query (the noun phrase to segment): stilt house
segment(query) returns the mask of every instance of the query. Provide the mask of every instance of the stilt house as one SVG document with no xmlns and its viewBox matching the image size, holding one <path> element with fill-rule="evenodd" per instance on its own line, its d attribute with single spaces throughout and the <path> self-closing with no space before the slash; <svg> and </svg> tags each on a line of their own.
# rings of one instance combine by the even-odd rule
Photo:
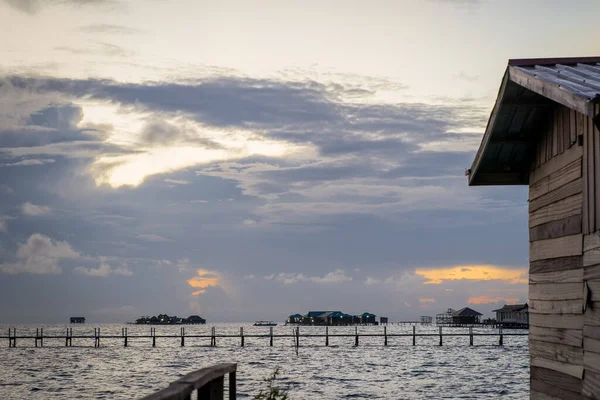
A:
<svg viewBox="0 0 600 400">
<path fill-rule="evenodd" d="M 467 172 L 470 185 L 529 185 L 529 318 L 530 326 L 529 343 L 532 399 L 600 399 L 600 81 L 600 57 L 510 60 L 482 141 L 471 168 Z"/>
</svg>

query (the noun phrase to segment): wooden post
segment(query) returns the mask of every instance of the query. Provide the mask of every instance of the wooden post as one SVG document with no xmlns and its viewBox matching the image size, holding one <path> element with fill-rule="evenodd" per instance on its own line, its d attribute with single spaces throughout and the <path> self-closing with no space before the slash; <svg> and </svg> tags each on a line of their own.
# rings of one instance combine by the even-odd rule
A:
<svg viewBox="0 0 600 400">
<path fill-rule="evenodd" d="M 358 346 L 359 344 L 359 339 L 358 335 L 357 326 L 355 326 L 355 346 Z"/>
<path fill-rule="evenodd" d="M 416 326 L 413 325 L 413 330 L 412 345 L 415 346 L 416 344 Z"/>
<path fill-rule="evenodd" d="M 326 327 L 325 338 L 326 336 L 325 346 L 329 346 L 329 342 L 328 327 Z"/>
<path fill-rule="evenodd" d="M 300 338 L 299 331 L 299 327 L 296 327 L 296 346 L 298 349 L 299 345 L 299 336 Z"/>
<path fill-rule="evenodd" d="M 243 327 L 240 327 L 240 331 L 241 343 L 241 347 L 244 347 L 244 342 Z"/>
<path fill-rule="evenodd" d="M 273 327 L 270 327 L 270 347 L 274 346 L 273 345 Z"/>
<path fill-rule="evenodd" d="M 69 332 L 69 328 L 66 329 L 65 342 L 65 347 L 68 347 Z"/>
<path fill-rule="evenodd" d="M 229 373 L 229 400 L 235 400 L 237 396 L 236 389 L 236 371 L 234 371 Z"/>
<path fill-rule="evenodd" d="M 36 328 L 35 344 L 35 347 L 38 347 L 38 342 L 39 332 L 39 328 Z"/>
<path fill-rule="evenodd" d="M 128 347 L 128 328 L 123 328 L 124 330 L 124 347 Z"/>
<path fill-rule="evenodd" d="M 43 347 L 43 328 L 40 328 L 41 335 L 40 336 L 40 346 Z"/>
<path fill-rule="evenodd" d="M 440 326 L 439 329 L 439 346 L 442 346 L 443 341 L 442 336 L 442 326 Z"/>
<path fill-rule="evenodd" d="M 185 328 L 183 327 L 181 327 L 181 347 L 184 347 L 185 345 Z"/>
<path fill-rule="evenodd" d="M 211 329 L 211 346 L 216 347 L 216 327 L 213 326 Z"/>
<path fill-rule="evenodd" d="M 151 328 L 152 342 L 152 347 L 156 347 L 156 331 L 155 333 L 156 328 Z"/>
<path fill-rule="evenodd" d="M 473 327 L 469 327 L 470 344 L 470 346 L 473 346 Z"/>
<path fill-rule="evenodd" d="M 387 327 L 388 326 L 384 326 L 384 346 L 388 346 L 387 328 Z"/>
<path fill-rule="evenodd" d="M 69 339 L 69 347 L 72 347 L 72 339 L 73 335 L 72 328 L 69 328 L 70 332 Z"/>
<path fill-rule="evenodd" d="M 502 327 L 500 327 L 499 330 L 499 346 L 503 346 L 503 334 Z"/>
</svg>

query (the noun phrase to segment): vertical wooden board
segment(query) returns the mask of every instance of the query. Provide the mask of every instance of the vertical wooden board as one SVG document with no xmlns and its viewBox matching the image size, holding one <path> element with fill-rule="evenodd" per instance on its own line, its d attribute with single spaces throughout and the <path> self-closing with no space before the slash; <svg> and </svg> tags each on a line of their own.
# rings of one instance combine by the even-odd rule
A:
<svg viewBox="0 0 600 400">
<path fill-rule="evenodd" d="M 590 352 L 592 351 L 585 351 L 584 354 L 583 360 L 583 364 L 586 370 L 590 370 L 594 373 L 599 374 L 600 372 L 600 353 Z"/>
<path fill-rule="evenodd" d="M 587 397 L 591 399 L 596 399 L 596 400 L 600 399 L 600 374 L 598 374 L 589 370 L 585 370 L 584 379 L 582 383 L 582 394 Z"/>
<path fill-rule="evenodd" d="M 569 148 L 570 146 L 570 128 L 571 126 L 570 121 L 570 117 L 572 109 L 565 107 L 563 110 L 563 142 L 564 148 L 565 150 Z"/>
<path fill-rule="evenodd" d="M 588 196 L 587 201 L 587 210 L 584 210 L 584 217 L 588 222 L 588 232 L 585 233 L 595 232 L 594 201 L 595 194 L 594 181 L 594 172 L 595 168 L 594 163 L 595 158 L 594 153 L 594 145 L 593 130 L 590 129 L 591 119 L 586 117 L 586 121 L 585 142 L 584 151 L 587 155 L 588 159 L 587 164 L 587 177 L 583 177 L 587 182 L 588 191 L 587 192 Z"/>
<path fill-rule="evenodd" d="M 570 114 L 569 118 L 570 122 L 570 132 L 569 130 L 570 136 L 569 147 L 576 143 L 577 139 L 576 120 L 576 111 L 572 109 L 570 109 Z"/>
<path fill-rule="evenodd" d="M 584 319 L 583 321 L 585 326 L 592 326 L 596 329 L 600 330 L 600 303 L 595 301 L 592 305 L 587 307 L 584 313 Z"/>
<path fill-rule="evenodd" d="M 600 229 L 600 162 L 600 132 L 593 122 L 591 118 L 593 127 L 594 151 L 594 180 L 593 178 L 594 196 L 593 211 L 594 224 L 593 229 L 594 231 Z"/>
<path fill-rule="evenodd" d="M 560 113 L 560 109 L 558 108 L 559 109 L 555 109 L 553 120 L 552 146 L 551 157 L 558 155 L 558 147 L 559 127 Z"/>
<path fill-rule="evenodd" d="M 577 234 L 553 239 L 542 240 L 530 243 L 530 255 L 529 257 L 531 262 L 544 259 L 581 255 L 583 243 L 581 234 Z"/>
<path fill-rule="evenodd" d="M 588 136 L 586 132 L 585 120 L 583 115 L 577 112 L 578 128 L 578 135 L 583 136 L 583 155 L 582 164 L 583 186 L 583 200 L 582 205 L 583 215 L 582 228 L 584 234 L 590 233 L 589 212 L 589 193 L 588 168 L 589 160 L 587 148 L 588 146 Z"/>
</svg>

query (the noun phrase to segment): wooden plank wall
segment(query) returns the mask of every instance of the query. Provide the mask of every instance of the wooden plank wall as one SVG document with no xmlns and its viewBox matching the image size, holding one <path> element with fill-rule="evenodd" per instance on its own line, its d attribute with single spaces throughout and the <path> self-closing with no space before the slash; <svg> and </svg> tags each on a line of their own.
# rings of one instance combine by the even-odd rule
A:
<svg viewBox="0 0 600 400">
<path fill-rule="evenodd" d="M 583 175 L 584 179 L 583 198 L 584 215 L 583 222 L 583 233 L 588 234 L 600 230 L 600 208 L 599 204 L 600 200 L 600 132 L 591 118 L 578 113 L 577 118 L 578 133 L 583 135 L 584 145 L 585 151 L 583 157 Z M 596 113 L 600 115 L 600 103 L 596 107 Z"/>
<path fill-rule="evenodd" d="M 529 346 L 531 361 L 531 399 L 570 399 L 595 398 L 583 393 L 586 361 L 584 347 L 584 238 L 582 229 L 583 211 L 583 149 L 578 138 L 582 131 L 577 122 L 584 117 L 565 107 L 556 105 L 551 114 L 552 124 L 539 139 L 533 169 L 530 174 L 529 203 L 530 268 L 529 288 L 530 320 Z M 598 381 L 593 379 L 589 385 L 590 391 Z M 600 235 L 597 248 L 600 262 Z M 598 343 L 590 341 L 590 347 L 600 343 L 600 335 Z M 600 312 L 597 320 L 600 325 Z M 595 362 L 594 358 L 587 363 Z"/>
</svg>

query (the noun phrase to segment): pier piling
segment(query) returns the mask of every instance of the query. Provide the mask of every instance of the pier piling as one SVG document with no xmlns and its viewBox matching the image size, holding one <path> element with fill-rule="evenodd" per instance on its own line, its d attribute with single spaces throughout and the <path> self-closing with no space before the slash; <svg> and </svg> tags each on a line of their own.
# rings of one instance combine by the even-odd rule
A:
<svg viewBox="0 0 600 400">
<path fill-rule="evenodd" d="M 414 347 L 416 344 L 416 326 L 413 325 L 413 327 L 412 344 Z"/>
<path fill-rule="evenodd" d="M 473 328 L 471 327 L 469 327 L 469 332 L 470 342 L 470 346 L 473 346 Z"/>
<path fill-rule="evenodd" d="M 325 346 L 329 346 L 329 340 L 328 327 L 326 327 L 325 334 Z"/>
<path fill-rule="evenodd" d="M 270 347 L 274 346 L 273 345 L 273 327 L 270 327 Z"/>
<path fill-rule="evenodd" d="M 156 347 L 156 328 L 151 328 L 152 343 L 152 347 Z"/>
<path fill-rule="evenodd" d="M 388 346 L 387 328 L 387 327 L 388 326 L 384 326 L 384 346 Z"/>
<path fill-rule="evenodd" d="M 356 326 L 355 327 L 355 346 L 356 348 L 359 344 L 359 341 L 358 330 Z"/>
<path fill-rule="evenodd" d="M 503 346 L 503 332 L 501 326 L 499 329 L 499 346 Z"/>
<path fill-rule="evenodd" d="M 241 343 L 241 347 L 244 347 L 244 340 L 243 327 L 240 327 L 240 331 Z"/>
<path fill-rule="evenodd" d="M 181 347 L 184 347 L 185 345 L 185 328 L 183 327 L 181 327 L 181 332 L 180 330 L 181 336 Z"/>
<path fill-rule="evenodd" d="M 442 331 L 442 326 L 440 326 L 439 329 L 439 346 L 442 346 L 443 342 L 442 336 L 443 338 Z"/>
</svg>

